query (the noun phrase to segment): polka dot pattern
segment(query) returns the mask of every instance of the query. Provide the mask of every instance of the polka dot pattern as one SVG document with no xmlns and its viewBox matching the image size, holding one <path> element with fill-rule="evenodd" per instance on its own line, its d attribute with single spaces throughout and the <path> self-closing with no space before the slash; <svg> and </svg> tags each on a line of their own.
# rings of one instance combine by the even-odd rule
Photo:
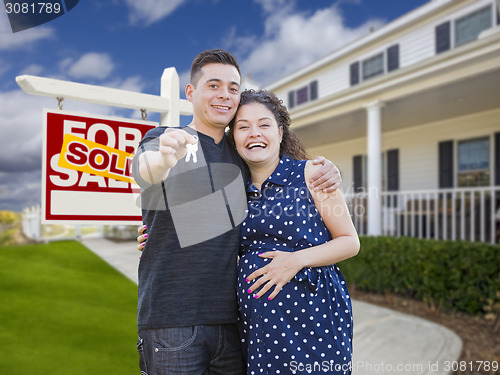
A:
<svg viewBox="0 0 500 375">
<path fill-rule="evenodd" d="M 247 375 L 268 374 L 302 374 L 308 368 L 328 366 L 328 374 L 349 374 L 349 365 L 352 355 L 352 342 L 353 324 L 351 302 L 345 279 L 337 265 L 303 269 L 288 283 L 284 286 L 276 298 L 270 301 L 267 298 L 270 292 L 257 299 L 247 291 L 250 285 L 245 280 L 250 274 L 270 261 L 257 255 L 263 252 L 277 250 L 290 252 L 321 244 L 332 239 L 317 210 L 304 179 L 305 161 L 296 161 L 284 155 L 274 173 L 263 183 L 261 192 L 250 183 L 247 188 L 249 213 L 242 225 L 239 270 L 237 288 L 240 311 L 240 328 L 242 340 L 248 363 Z"/>
</svg>

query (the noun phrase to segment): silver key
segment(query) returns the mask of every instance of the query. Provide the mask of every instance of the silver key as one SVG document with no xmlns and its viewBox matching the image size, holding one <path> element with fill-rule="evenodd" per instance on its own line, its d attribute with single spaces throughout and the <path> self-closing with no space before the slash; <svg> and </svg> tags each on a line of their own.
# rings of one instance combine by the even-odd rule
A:
<svg viewBox="0 0 500 375">
<path fill-rule="evenodd" d="M 190 161 L 192 155 L 193 160 L 193 163 L 197 163 L 197 155 L 196 153 L 198 149 L 198 143 L 194 143 L 196 144 L 186 144 L 187 153 L 186 156 L 185 161 L 188 162 Z M 193 136 L 197 139 L 195 140 L 198 141 L 198 137 L 197 136 Z"/>
</svg>

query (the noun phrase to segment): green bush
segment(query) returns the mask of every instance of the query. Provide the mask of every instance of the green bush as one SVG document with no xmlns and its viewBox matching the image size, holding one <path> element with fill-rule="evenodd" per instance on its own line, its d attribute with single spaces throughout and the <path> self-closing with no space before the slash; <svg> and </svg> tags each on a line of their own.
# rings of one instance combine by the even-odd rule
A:
<svg viewBox="0 0 500 375">
<path fill-rule="evenodd" d="M 376 237 L 360 236 L 361 246 L 359 254 L 355 257 L 342 262 L 340 266 L 348 282 L 362 290 L 380 293 L 390 292 L 431 303 L 442 308 L 446 311 L 461 311 L 471 314 L 484 313 L 487 306 L 500 301 L 500 246 L 483 243 L 459 241 L 430 240 L 407 237 Z"/>
<path fill-rule="evenodd" d="M 15 238 L 14 238 L 17 231 L 17 228 L 9 228 L 11 229 L 4 230 L 0 230 L 0 246 L 9 246 L 14 244 L 15 242 Z"/>
</svg>

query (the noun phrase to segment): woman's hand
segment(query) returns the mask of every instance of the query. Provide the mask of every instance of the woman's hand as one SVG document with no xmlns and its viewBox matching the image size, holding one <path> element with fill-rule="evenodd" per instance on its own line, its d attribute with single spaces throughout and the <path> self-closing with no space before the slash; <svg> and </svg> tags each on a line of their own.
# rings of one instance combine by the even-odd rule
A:
<svg viewBox="0 0 500 375">
<path fill-rule="evenodd" d="M 138 250 L 142 252 L 145 246 L 147 237 L 148 235 L 145 233 L 147 228 L 146 225 L 145 225 L 138 228 L 138 232 L 139 236 L 138 235 L 137 240 L 139 244 L 137 247 Z"/>
<path fill-rule="evenodd" d="M 284 285 L 290 281 L 302 268 L 298 260 L 298 254 L 294 252 L 274 251 L 270 251 L 259 254 L 260 257 L 272 259 L 270 263 L 258 269 L 248 276 L 247 280 L 250 284 L 253 280 L 257 280 L 249 287 L 248 292 L 253 294 L 258 288 L 263 287 L 255 294 L 255 298 L 259 298 L 269 291 L 272 286 L 275 285 L 274 289 L 267 299 L 271 300 L 276 297 Z"/>
</svg>

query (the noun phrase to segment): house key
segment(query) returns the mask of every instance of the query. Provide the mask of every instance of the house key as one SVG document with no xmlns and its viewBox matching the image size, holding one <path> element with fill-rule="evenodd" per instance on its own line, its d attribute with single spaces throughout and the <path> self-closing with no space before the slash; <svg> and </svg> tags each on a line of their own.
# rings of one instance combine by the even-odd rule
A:
<svg viewBox="0 0 500 375">
<path fill-rule="evenodd" d="M 197 143 L 193 144 L 186 144 L 187 153 L 186 156 L 185 161 L 188 162 L 190 161 L 192 155 L 193 160 L 193 163 L 197 163 L 197 155 L 196 153 L 198 149 L 198 137 L 196 136 L 194 136 L 196 140 Z"/>
</svg>

